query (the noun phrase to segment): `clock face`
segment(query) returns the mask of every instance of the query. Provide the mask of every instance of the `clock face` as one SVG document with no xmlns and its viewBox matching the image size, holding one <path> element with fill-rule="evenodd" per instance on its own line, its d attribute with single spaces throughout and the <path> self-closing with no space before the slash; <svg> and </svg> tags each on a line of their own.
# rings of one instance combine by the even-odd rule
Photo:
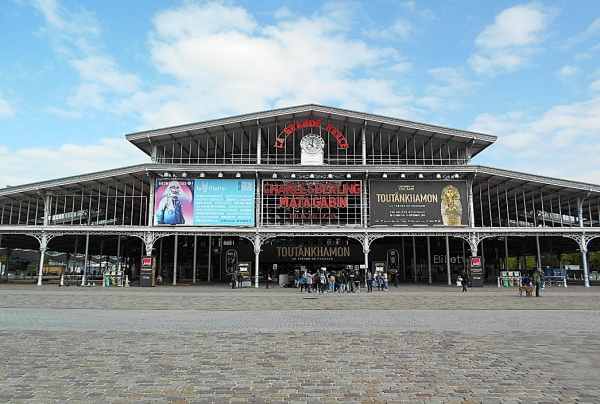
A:
<svg viewBox="0 0 600 404">
<path fill-rule="evenodd" d="M 320 136 L 313 134 L 309 134 L 301 139 L 300 145 L 302 149 L 305 153 L 312 154 L 317 154 L 322 152 L 324 145 L 324 140 Z"/>
</svg>

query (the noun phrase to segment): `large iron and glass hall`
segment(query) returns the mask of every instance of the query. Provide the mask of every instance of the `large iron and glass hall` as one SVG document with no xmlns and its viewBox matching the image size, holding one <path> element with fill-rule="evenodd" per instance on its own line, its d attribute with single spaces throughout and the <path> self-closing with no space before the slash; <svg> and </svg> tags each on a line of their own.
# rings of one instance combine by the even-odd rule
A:
<svg viewBox="0 0 600 404">
<path fill-rule="evenodd" d="M 59 272 L 117 267 L 135 281 L 150 263 L 163 280 L 173 284 L 230 281 L 232 271 L 245 270 L 250 285 L 257 288 L 267 275 L 290 275 L 295 269 L 366 270 L 380 269 L 399 274 L 400 281 L 451 284 L 453 275 L 474 267 L 473 280 L 496 281 L 505 271 L 531 271 L 523 257 L 536 257 L 536 267 L 562 269 L 561 254 L 581 252 L 580 279 L 587 287 L 595 276 L 588 268 L 586 252 L 600 249 L 600 186 L 475 165 L 470 160 L 493 144 L 497 137 L 318 105 L 303 105 L 130 134 L 126 139 L 147 155 L 149 163 L 0 189 L 0 255 L 13 256 L 27 250 L 39 252 L 34 279 L 40 286 L 49 274 L 47 267 L 60 256 L 64 266 Z M 552 262 L 541 262 L 541 256 L 551 256 Z M 4 280 L 10 271 L 5 261 Z"/>
</svg>

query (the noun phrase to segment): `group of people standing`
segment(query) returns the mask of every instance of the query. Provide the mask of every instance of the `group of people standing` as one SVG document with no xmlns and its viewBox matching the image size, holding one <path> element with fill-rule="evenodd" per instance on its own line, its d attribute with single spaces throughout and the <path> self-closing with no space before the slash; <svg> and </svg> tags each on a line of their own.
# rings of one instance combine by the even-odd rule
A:
<svg viewBox="0 0 600 404">
<path fill-rule="evenodd" d="M 301 271 L 297 268 L 294 272 L 294 286 L 300 289 L 300 293 L 316 293 L 320 294 L 337 292 L 340 293 L 353 293 L 360 292 L 361 287 L 361 275 L 359 270 L 330 271 L 325 269 L 319 269 L 314 274 L 307 271 L 308 270 Z M 367 288 L 367 292 L 372 292 L 374 281 L 379 291 L 388 291 L 388 276 L 386 271 L 376 271 L 375 276 L 370 270 L 365 273 Z"/>
<path fill-rule="evenodd" d="M 369 271 L 367 271 L 366 274 L 367 288 L 367 292 L 373 292 L 373 282 L 376 286 L 379 291 L 388 291 L 388 275 L 386 271 L 376 271 L 374 275 Z M 397 286 L 397 281 L 394 285 Z"/>
<path fill-rule="evenodd" d="M 231 272 L 231 283 L 232 289 L 236 289 L 237 288 L 241 289 L 243 284 L 244 276 L 242 275 L 244 274 L 239 271 L 235 271 Z"/>
</svg>

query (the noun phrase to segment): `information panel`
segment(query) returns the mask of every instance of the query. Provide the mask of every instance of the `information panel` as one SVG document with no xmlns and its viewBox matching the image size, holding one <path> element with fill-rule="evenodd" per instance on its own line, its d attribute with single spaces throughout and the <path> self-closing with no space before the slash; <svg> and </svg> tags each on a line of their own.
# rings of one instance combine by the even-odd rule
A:
<svg viewBox="0 0 600 404">
<path fill-rule="evenodd" d="M 471 282 L 470 286 L 475 287 L 483 287 L 484 275 L 483 257 L 478 256 L 474 256 L 470 258 L 470 278 Z"/>
<path fill-rule="evenodd" d="M 156 262 L 156 258 L 151 256 L 143 256 L 142 259 L 140 271 L 140 287 L 151 287 L 155 286 L 155 276 Z"/>
<path fill-rule="evenodd" d="M 156 190 L 154 225 L 213 226 L 255 226 L 255 179 L 208 179 L 204 180 L 170 179 L 170 180 L 156 180 Z"/>
<path fill-rule="evenodd" d="M 466 182 L 462 181 L 378 181 L 372 180 L 370 184 L 370 211 L 371 225 L 398 226 L 466 226 L 468 222 L 468 216 Z"/>
</svg>

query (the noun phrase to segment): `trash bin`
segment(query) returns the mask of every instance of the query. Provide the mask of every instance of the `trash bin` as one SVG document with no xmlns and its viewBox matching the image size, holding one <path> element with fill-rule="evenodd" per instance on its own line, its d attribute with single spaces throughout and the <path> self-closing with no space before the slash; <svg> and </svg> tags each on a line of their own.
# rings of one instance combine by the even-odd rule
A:
<svg viewBox="0 0 600 404">
<path fill-rule="evenodd" d="M 104 281 L 105 286 L 108 286 L 106 287 L 110 286 L 110 278 L 106 277 L 105 276 Z"/>
<path fill-rule="evenodd" d="M 504 287 L 508 287 L 509 285 L 509 280 L 505 278 L 502 280 L 503 284 Z"/>
</svg>

